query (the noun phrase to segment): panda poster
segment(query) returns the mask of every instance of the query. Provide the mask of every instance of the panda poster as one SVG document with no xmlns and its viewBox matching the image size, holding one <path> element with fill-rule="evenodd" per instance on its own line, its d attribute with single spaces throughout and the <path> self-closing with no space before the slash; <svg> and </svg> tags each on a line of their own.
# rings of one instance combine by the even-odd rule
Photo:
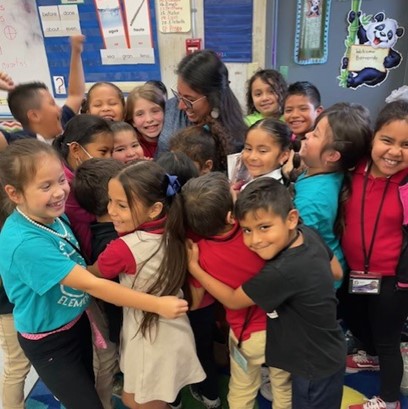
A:
<svg viewBox="0 0 408 409">
<path fill-rule="evenodd" d="M 373 15 L 365 14 L 361 9 L 361 0 L 352 0 L 352 7 L 347 16 L 348 28 L 348 35 L 345 41 L 346 50 L 341 62 L 341 69 L 339 78 L 339 85 L 345 88 L 356 89 L 362 86 L 373 87 L 377 86 L 386 80 L 389 70 L 397 68 L 400 64 L 402 60 L 401 54 L 396 48 L 397 42 L 404 34 L 404 28 L 399 26 L 396 20 L 387 16 L 384 12 L 378 12 Z"/>
</svg>

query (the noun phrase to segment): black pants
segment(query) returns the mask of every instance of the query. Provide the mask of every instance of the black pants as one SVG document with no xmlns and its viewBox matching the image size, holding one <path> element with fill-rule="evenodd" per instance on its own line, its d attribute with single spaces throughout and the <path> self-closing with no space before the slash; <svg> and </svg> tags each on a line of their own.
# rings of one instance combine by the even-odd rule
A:
<svg viewBox="0 0 408 409">
<path fill-rule="evenodd" d="M 62 331 L 48 336 L 40 340 L 29 340 L 18 334 L 19 343 L 28 358 L 45 384 L 67 409 L 104 409 L 95 389 L 92 359 L 92 342 L 90 326 L 85 312 L 80 319 L 73 327 L 66 331 Z"/>
<path fill-rule="evenodd" d="M 381 285 L 380 295 L 357 295 L 348 293 L 348 276 L 346 276 L 342 286 L 338 293 L 341 315 L 344 319 L 348 327 L 356 338 L 362 342 L 368 354 L 373 355 L 378 355 L 380 368 L 380 396 L 384 401 L 393 402 L 399 399 L 401 382 L 403 373 L 403 363 L 400 350 L 401 331 L 408 314 L 408 292 L 395 290 L 395 277 L 383 277 Z"/>
<path fill-rule="evenodd" d="M 218 387 L 218 378 L 213 349 L 214 347 L 215 311 L 215 304 L 210 304 L 212 305 L 192 311 L 188 313 L 190 322 L 194 335 L 196 345 L 197 355 L 206 374 L 206 379 L 198 384 L 201 393 L 206 397 L 212 400 L 219 398 Z"/>
</svg>

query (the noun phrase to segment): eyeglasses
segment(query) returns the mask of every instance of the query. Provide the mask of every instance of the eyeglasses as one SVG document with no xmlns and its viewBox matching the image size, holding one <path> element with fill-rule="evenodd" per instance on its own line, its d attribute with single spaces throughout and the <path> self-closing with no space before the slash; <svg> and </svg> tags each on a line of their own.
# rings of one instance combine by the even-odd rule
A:
<svg viewBox="0 0 408 409">
<path fill-rule="evenodd" d="M 190 101 L 190 100 L 186 98 L 181 96 L 178 92 L 171 88 L 171 90 L 173 94 L 178 100 L 183 102 L 187 109 L 193 109 L 194 104 L 199 101 L 205 98 L 207 97 L 205 96 L 201 97 L 197 99 L 194 101 Z"/>
</svg>

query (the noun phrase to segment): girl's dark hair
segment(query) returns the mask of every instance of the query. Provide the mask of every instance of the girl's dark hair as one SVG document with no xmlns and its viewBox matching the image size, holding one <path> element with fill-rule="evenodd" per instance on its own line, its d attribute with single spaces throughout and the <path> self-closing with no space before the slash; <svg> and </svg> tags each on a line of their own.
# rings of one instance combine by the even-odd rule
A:
<svg viewBox="0 0 408 409">
<path fill-rule="evenodd" d="M 257 112 L 253 101 L 252 92 L 252 85 L 256 79 L 260 79 L 271 87 L 274 94 L 277 96 L 279 108 L 279 115 L 282 115 L 283 111 L 283 106 L 288 86 L 282 74 L 275 70 L 271 69 L 262 69 L 254 73 L 248 82 L 247 89 L 246 97 L 247 109 L 247 114 L 249 115 Z"/>
<path fill-rule="evenodd" d="M 93 142 L 97 136 L 103 133 L 113 134 L 109 124 L 106 120 L 99 116 L 88 114 L 79 114 L 72 118 L 67 124 L 63 133 L 53 141 L 53 145 L 61 155 L 65 161 L 68 159 L 69 151 L 69 144 L 75 142 L 83 146 Z"/>
<path fill-rule="evenodd" d="M 178 65 L 176 72 L 179 77 L 192 89 L 198 93 L 206 97 L 211 109 L 217 109 L 219 113 L 219 117 L 215 120 L 209 114 L 204 122 L 209 126 L 211 131 L 223 147 L 226 154 L 235 153 L 242 149 L 244 136 L 246 127 L 240 105 L 236 97 L 229 86 L 228 69 L 215 52 L 210 50 L 201 50 L 188 55 L 183 58 Z"/>
<path fill-rule="evenodd" d="M 89 112 L 89 102 L 92 97 L 92 92 L 97 88 L 101 86 L 110 86 L 116 91 L 119 98 L 123 106 L 124 109 L 125 107 L 125 99 L 124 95 L 122 91 L 118 86 L 113 83 L 109 82 L 97 82 L 92 85 L 88 91 L 86 98 L 83 99 L 80 112 L 84 114 Z"/>
<path fill-rule="evenodd" d="M 321 106 L 321 96 L 319 91 L 317 87 L 308 81 L 299 81 L 289 85 L 287 90 L 286 99 L 290 96 L 294 95 L 298 95 L 303 96 L 308 98 L 313 105 L 315 109 Z"/>
<path fill-rule="evenodd" d="M 114 177 L 121 183 L 134 218 L 137 219 L 136 204 L 141 203 L 144 207 L 149 207 L 158 202 L 163 203 L 163 210 L 159 217 L 167 216 L 166 222 L 159 249 L 144 262 L 141 268 L 163 247 L 164 255 L 154 280 L 146 292 L 155 295 L 177 295 L 184 282 L 187 269 L 187 256 L 185 248 L 185 233 L 181 200 L 177 194 L 172 196 L 168 195 L 169 177 L 163 168 L 153 161 L 140 161 L 125 168 Z M 145 336 L 158 321 L 158 315 L 153 313 L 145 312 L 140 328 L 141 333 Z"/>
<path fill-rule="evenodd" d="M 172 136 L 169 142 L 169 149 L 172 151 L 182 151 L 194 161 L 199 163 L 201 168 L 203 167 L 208 160 L 213 160 L 213 171 L 221 171 L 220 164 L 222 159 L 219 148 L 217 150 L 217 143 L 212 133 L 199 124 L 195 126 L 190 126 L 182 129 Z"/>
<path fill-rule="evenodd" d="M 242 191 L 241 191 L 235 204 L 234 213 L 237 219 L 240 220 L 244 219 L 248 213 L 255 213 L 260 210 L 270 211 L 284 219 L 286 219 L 289 213 L 294 207 L 289 191 L 283 184 L 272 178 L 258 178 L 252 182 Z"/>
<path fill-rule="evenodd" d="M 404 120 L 408 122 L 408 100 L 396 100 L 398 101 L 391 102 L 385 105 L 378 115 L 374 128 L 374 134 L 378 132 L 382 127 L 388 124 L 393 121 L 402 121 Z"/>
<path fill-rule="evenodd" d="M 372 132 L 368 109 L 359 104 L 342 102 L 333 105 L 321 113 L 316 120 L 316 126 L 323 118 L 327 118 L 331 132 L 330 137 L 331 141 L 325 148 L 337 150 L 341 155 L 340 159 L 337 163 L 340 171 L 346 171 L 354 168 L 361 159 L 367 156 L 369 150 L 372 137 Z"/>
<path fill-rule="evenodd" d="M 191 179 L 199 176 L 198 170 L 194 163 L 185 153 L 180 151 L 176 152 L 165 152 L 155 161 L 168 173 L 176 176 L 181 186 L 183 186 L 187 181 Z"/>
<path fill-rule="evenodd" d="M 167 89 L 165 85 L 162 81 L 158 80 L 149 80 L 144 84 L 150 84 L 154 86 L 162 92 L 162 93 L 166 100 L 168 96 L 168 92 Z"/>
<path fill-rule="evenodd" d="M 5 189 L 5 185 L 11 185 L 20 193 L 24 193 L 24 188 L 35 176 L 42 157 L 51 156 L 61 160 L 57 152 L 49 145 L 32 138 L 15 141 L 0 154 L 0 181 L 1 193 L 0 197 L 1 203 L 1 215 L 0 226 L 2 226 L 6 218 L 15 207 L 15 203 L 11 202 L 6 194 Z"/>
<path fill-rule="evenodd" d="M 137 137 L 137 135 L 136 131 L 134 127 L 128 123 L 123 121 L 116 121 L 109 124 L 112 131 L 114 134 L 117 133 L 124 131 L 129 131 L 133 133 L 134 133 L 135 137 Z"/>
<path fill-rule="evenodd" d="M 230 190 L 230 185 L 227 177 L 222 172 L 211 172 L 197 178 L 192 179 L 185 184 L 182 189 L 182 194 L 186 223 L 189 229 L 194 233 L 207 238 L 220 234 L 225 227 L 227 214 L 233 210 L 233 199 Z"/>
<path fill-rule="evenodd" d="M 291 137 L 292 133 L 290 129 L 287 124 L 283 122 L 273 118 L 265 118 L 255 123 L 247 130 L 246 137 L 251 130 L 260 129 L 266 132 L 280 147 L 282 151 L 289 150 L 291 143 Z"/>
<path fill-rule="evenodd" d="M 125 121 L 132 125 L 133 121 L 133 115 L 135 104 L 138 99 L 144 99 L 153 103 L 159 105 L 164 113 L 165 108 L 165 104 L 166 100 L 162 92 L 154 85 L 150 83 L 145 83 L 144 85 L 134 88 L 129 94 L 127 98 L 126 104 L 125 115 Z"/>
</svg>

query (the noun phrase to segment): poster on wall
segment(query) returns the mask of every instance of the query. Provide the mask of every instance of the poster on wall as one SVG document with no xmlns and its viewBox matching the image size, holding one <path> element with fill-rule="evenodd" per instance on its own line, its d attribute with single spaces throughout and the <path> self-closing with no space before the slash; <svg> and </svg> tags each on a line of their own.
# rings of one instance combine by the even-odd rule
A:
<svg viewBox="0 0 408 409">
<path fill-rule="evenodd" d="M 298 0 L 297 5 L 296 30 L 294 53 L 294 59 L 295 63 L 303 65 L 314 64 L 321 64 L 327 62 L 328 52 L 328 37 L 330 9 L 330 0 Z"/>
<path fill-rule="evenodd" d="M 346 50 L 341 62 L 341 67 L 339 79 L 339 86 L 345 88 L 356 89 L 362 86 L 373 87 L 377 86 L 386 80 L 389 70 L 397 68 L 400 64 L 402 60 L 402 54 L 394 48 L 404 33 L 404 28 L 399 26 L 397 20 L 387 17 L 384 12 L 378 12 L 373 15 L 368 15 L 362 12 L 361 7 L 361 0 L 352 0 L 352 7 L 347 16 L 348 25 L 348 35 L 345 41 Z"/>
</svg>

